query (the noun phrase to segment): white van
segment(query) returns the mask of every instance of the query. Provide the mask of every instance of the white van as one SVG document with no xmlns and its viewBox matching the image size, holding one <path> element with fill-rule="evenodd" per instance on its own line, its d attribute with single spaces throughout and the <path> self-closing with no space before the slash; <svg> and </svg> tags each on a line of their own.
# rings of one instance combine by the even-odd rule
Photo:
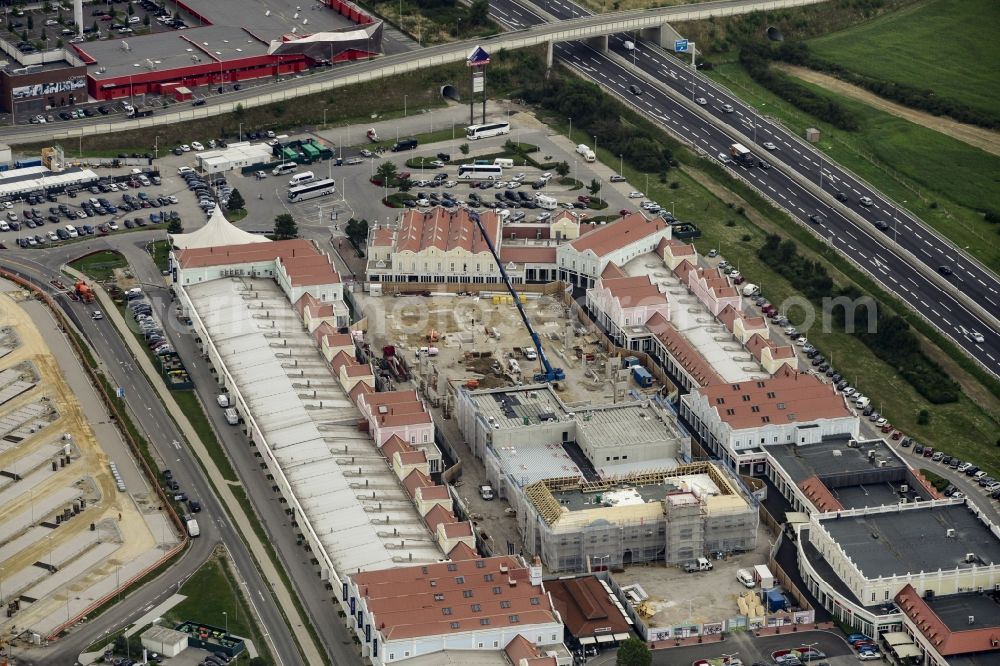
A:
<svg viewBox="0 0 1000 666">
<path fill-rule="evenodd" d="M 739 569 L 736 574 L 737 580 L 745 587 L 749 589 L 756 587 L 756 581 L 752 573 L 747 569 Z"/>
<path fill-rule="evenodd" d="M 235 408 L 229 407 L 231 408 L 226 409 L 224 413 L 226 420 L 229 425 L 237 425 L 239 422 L 239 414 Z"/>
<path fill-rule="evenodd" d="M 514 164 L 513 159 L 507 158 L 494 158 L 494 166 L 499 166 L 505 168 L 513 168 Z"/>
<path fill-rule="evenodd" d="M 540 208 L 544 210 L 554 210 L 557 208 L 558 202 L 555 198 L 539 194 L 534 197 L 534 203 Z"/>
<path fill-rule="evenodd" d="M 314 174 L 310 171 L 306 171 L 295 175 L 290 179 L 288 184 L 289 188 L 312 182 L 315 178 Z"/>
<path fill-rule="evenodd" d="M 867 407 L 871 402 L 870 398 L 866 397 L 867 396 L 863 396 L 855 401 L 855 406 L 859 409 L 863 409 Z"/>
<path fill-rule="evenodd" d="M 66 225 L 65 228 L 66 232 L 69 234 L 70 238 L 77 238 L 79 234 L 76 228 L 72 225 Z"/>
<path fill-rule="evenodd" d="M 293 171 L 297 168 L 297 164 L 293 163 L 283 163 L 276 166 L 272 171 L 273 176 L 279 176 Z"/>
</svg>

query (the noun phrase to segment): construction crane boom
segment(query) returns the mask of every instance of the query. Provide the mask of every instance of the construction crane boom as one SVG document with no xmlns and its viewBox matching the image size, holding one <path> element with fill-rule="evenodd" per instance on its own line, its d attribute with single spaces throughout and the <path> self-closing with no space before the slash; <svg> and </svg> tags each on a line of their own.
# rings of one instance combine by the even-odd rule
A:
<svg viewBox="0 0 1000 666">
<path fill-rule="evenodd" d="M 469 217 L 475 222 L 492 255 L 507 289 L 511 295 L 526 329 L 529 333 L 544 372 L 534 375 L 534 381 L 551 383 L 565 379 L 565 373 L 562 368 L 554 368 L 549 361 L 545 353 L 538 335 L 531 324 L 521 301 L 505 269 L 496 249 L 485 228 L 480 217 L 476 211 L 468 210 Z"/>
</svg>

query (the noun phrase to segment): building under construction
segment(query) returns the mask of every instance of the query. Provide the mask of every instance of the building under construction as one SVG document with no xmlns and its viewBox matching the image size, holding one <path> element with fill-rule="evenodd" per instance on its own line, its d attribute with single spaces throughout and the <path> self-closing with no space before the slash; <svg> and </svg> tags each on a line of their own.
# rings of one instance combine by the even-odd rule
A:
<svg viewBox="0 0 1000 666">
<path fill-rule="evenodd" d="M 571 477 L 541 480 L 527 487 L 524 493 L 512 498 L 526 545 L 554 572 L 575 571 L 661 561 L 670 564 L 683 563 L 702 556 L 751 550 L 755 547 L 758 518 L 756 503 L 741 492 L 742 486 L 722 467 L 703 462 L 679 466 L 671 471 L 633 474 L 623 478 L 594 482 Z"/>
</svg>

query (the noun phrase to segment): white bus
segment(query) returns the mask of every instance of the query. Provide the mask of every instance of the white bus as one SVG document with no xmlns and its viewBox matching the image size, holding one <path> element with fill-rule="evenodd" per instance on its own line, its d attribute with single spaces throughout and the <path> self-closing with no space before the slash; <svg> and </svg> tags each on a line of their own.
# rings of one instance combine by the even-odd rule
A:
<svg viewBox="0 0 1000 666">
<path fill-rule="evenodd" d="M 288 190 L 288 201 L 293 202 L 302 201 L 326 195 L 334 194 L 336 190 L 335 185 L 335 181 L 331 179 L 325 179 L 291 188 Z"/>
<path fill-rule="evenodd" d="M 466 132 L 467 139 L 472 140 L 502 135 L 510 133 L 510 126 L 509 121 L 468 126 Z"/>
<path fill-rule="evenodd" d="M 289 188 L 304 184 L 311 182 L 316 179 L 312 171 L 308 171 L 293 175 L 288 184 Z"/>
<path fill-rule="evenodd" d="M 460 179 L 468 179 L 496 180 L 501 178 L 503 173 L 503 167 L 496 164 L 459 164 L 458 175 Z"/>
</svg>

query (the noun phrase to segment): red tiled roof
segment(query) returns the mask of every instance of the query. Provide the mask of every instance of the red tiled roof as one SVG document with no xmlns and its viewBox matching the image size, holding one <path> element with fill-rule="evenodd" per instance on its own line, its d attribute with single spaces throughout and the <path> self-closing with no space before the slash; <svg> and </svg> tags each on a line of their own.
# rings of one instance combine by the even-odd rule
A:
<svg viewBox="0 0 1000 666">
<path fill-rule="evenodd" d="M 747 340 L 746 347 L 758 362 L 762 360 L 764 349 L 769 347 L 772 359 L 785 359 L 794 357 L 794 351 L 791 347 L 786 345 L 780 347 L 770 340 L 763 337 L 756 333 Z"/>
<path fill-rule="evenodd" d="M 675 267 L 674 272 L 680 280 L 686 284 L 689 284 L 689 274 L 697 269 L 688 259 L 683 260 Z"/>
<path fill-rule="evenodd" d="M 433 485 L 435 486 L 424 487 L 420 489 L 421 498 L 425 500 L 447 500 L 451 498 L 447 488 L 442 485 Z"/>
<path fill-rule="evenodd" d="M 476 550 L 475 550 L 463 541 L 459 541 L 448 553 L 448 558 L 453 561 L 475 559 L 479 559 L 480 557 Z M 431 528 L 436 530 L 436 525 Z"/>
<path fill-rule="evenodd" d="M 415 498 L 416 489 L 422 487 L 434 485 L 432 480 L 428 476 L 418 469 L 413 469 L 403 480 L 403 485 L 411 499 Z"/>
<path fill-rule="evenodd" d="M 518 666 L 522 659 L 531 659 L 539 656 L 538 649 L 535 644 L 530 641 L 520 634 L 517 634 L 507 645 L 503 650 L 514 666 Z"/>
<path fill-rule="evenodd" d="M 386 641 L 477 631 L 488 624 L 491 630 L 501 630 L 516 625 L 519 631 L 532 632 L 531 625 L 557 623 L 557 617 L 543 588 L 529 583 L 528 573 L 513 557 L 500 557 L 468 559 L 360 573 L 351 576 L 373 617 L 373 623 Z"/>
<path fill-rule="evenodd" d="M 360 404 L 361 396 L 367 396 L 374 393 L 374 388 L 373 388 L 364 382 L 358 382 L 352 388 L 349 393 L 352 400 L 356 406 Z"/>
<path fill-rule="evenodd" d="M 566 580 L 547 581 L 546 588 L 554 598 L 554 603 L 565 623 L 567 630 L 577 638 L 629 632 L 629 626 L 596 577 L 588 575 Z"/>
<path fill-rule="evenodd" d="M 456 522 L 457 519 L 451 511 L 440 504 L 436 504 L 424 515 L 424 520 L 427 526 L 432 532 L 436 532 L 437 526 L 442 523 L 447 524 Z"/>
<path fill-rule="evenodd" d="M 601 279 L 607 279 L 624 278 L 628 276 L 614 262 L 609 262 L 608 264 L 602 272 Z"/>
<path fill-rule="evenodd" d="M 308 256 L 318 256 L 319 252 L 310 241 L 299 239 L 263 243 L 257 243 L 199 248 L 191 248 L 182 250 L 175 255 L 181 269 L 272 261 L 280 257 L 284 258 Z"/>
<path fill-rule="evenodd" d="M 393 435 L 382 445 L 381 449 L 383 456 L 391 463 L 393 460 L 393 455 L 397 452 L 405 452 L 415 450 L 410 445 L 397 435 Z"/>
<path fill-rule="evenodd" d="M 590 251 L 600 257 L 669 227 L 667 223 L 660 218 L 650 220 L 640 213 L 636 212 L 625 216 L 609 224 L 600 226 L 570 242 L 571 246 L 579 252 Z"/>
<path fill-rule="evenodd" d="M 659 304 L 666 301 L 666 297 L 651 280 L 646 274 L 641 276 L 606 279 L 601 277 L 601 286 L 609 291 L 612 296 L 620 301 L 623 307 L 634 307 L 654 301 Z"/>
<path fill-rule="evenodd" d="M 823 418 L 839 418 L 852 416 L 840 395 L 813 375 L 797 373 L 786 366 L 770 378 L 729 384 L 715 384 L 700 389 L 710 406 L 717 410 L 721 419 L 735 429 L 752 428 L 767 423 L 782 424 L 792 422 L 806 423 Z"/>
<path fill-rule="evenodd" d="M 659 339 L 670 354 L 701 387 L 713 384 L 722 384 L 724 381 L 711 365 L 670 322 L 657 311 L 646 323 L 646 327 Z"/>
<path fill-rule="evenodd" d="M 813 475 L 799 482 L 798 486 L 803 492 L 806 497 L 810 501 L 822 512 L 840 511 L 844 508 L 825 484 L 815 475 Z"/>
<path fill-rule="evenodd" d="M 339 376 L 341 367 L 353 365 L 355 362 L 354 358 L 343 351 L 339 351 L 331 360 L 330 364 L 335 373 Z"/>
<path fill-rule="evenodd" d="M 445 536 L 452 539 L 457 538 L 469 537 L 473 536 L 473 532 L 471 522 L 466 521 L 444 524 L 444 530 Z"/>
<path fill-rule="evenodd" d="M 907 584 L 895 597 L 896 603 L 902 611 L 942 656 L 947 657 L 973 653 L 998 653 L 995 641 L 1000 641 L 1000 627 L 993 626 L 953 632 L 911 585 Z"/>
<path fill-rule="evenodd" d="M 372 246 L 392 246 L 392 231 L 386 227 L 378 228 L 373 234 L 372 239 Z"/>
<path fill-rule="evenodd" d="M 364 377 L 373 375 L 371 368 L 368 364 L 354 364 L 347 368 L 347 377 Z"/>
<path fill-rule="evenodd" d="M 278 257 L 278 263 L 288 276 L 290 283 L 294 286 L 304 286 L 334 284 L 340 283 L 340 276 L 333 268 L 327 256 L 320 254 L 310 257 Z"/>
<path fill-rule="evenodd" d="M 735 308 L 731 305 L 727 305 L 719 313 L 718 318 L 726 327 L 732 333 L 735 328 L 735 321 L 740 318 L 743 322 L 743 326 L 744 330 L 754 330 L 767 328 L 763 317 L 755 316 L 748 316 Z"/>
<path fill-rule="evenodd" d="M 295 308 L 299 315 L 304 318 L 305 314 L 305 309 L 308 308 L 312 317 L 328 317 L 334 314 L 333 303 L 324 302 L 316 298 L 311 294 L 306 291 L 298 300 L 295 304 Z"/>
<path fill-rule="evenodd" d="M 403 213 L 400 228 L 397 234 L 396 251 L 418 252 L 433 247 L 446 251 L 457 248 L 461 248 L 472 253 L 489 252 L 488 247 L 477 226 L 470 218 L 468 209 L 463 208 L 451 209 L 436 207 L 428 211 L 409 210 Z M 492 242 L 497 245 L 501 229 L 501 220 L 495 213 L 485 212 L 480 214 L 480 218 Z"/>
<path fill-rule="evenodd" d="M 418 398 L 414 390 L 407 391 L 396 391 L 372 393 L 364 397 L 364 401 L 369 406 L 370 412 L 378 424 L 385 426 L 414 425 L 431 422 L 430 414 L 426 412 L 423 404 Z"/>
<path fill-rule="evenodd" d="M 502 262 L 506 263 L 510 262 L 517 263 L 550 264 L 554 265 L 556 262 L 556 246 L 503 246 L 500 250 L 499 254 Z"/>
<path fill-rule="evenodd" d="M 696 254 L 694 244 L 686 244 L 679 240 L 671 238 L 672 239 L 664 239 L 666 246 L 670 247 L 672 256 L 684 256 Z"/>
<path fill-rule="evenodd" d="M 400 464 L 404 466 L 407 465 L 414 465 L 426 463 L 427 461 L 426 453 L 422 450 L 415 450 L 413 451 L 404 451 L 399 453 Z"/>
</svg>

